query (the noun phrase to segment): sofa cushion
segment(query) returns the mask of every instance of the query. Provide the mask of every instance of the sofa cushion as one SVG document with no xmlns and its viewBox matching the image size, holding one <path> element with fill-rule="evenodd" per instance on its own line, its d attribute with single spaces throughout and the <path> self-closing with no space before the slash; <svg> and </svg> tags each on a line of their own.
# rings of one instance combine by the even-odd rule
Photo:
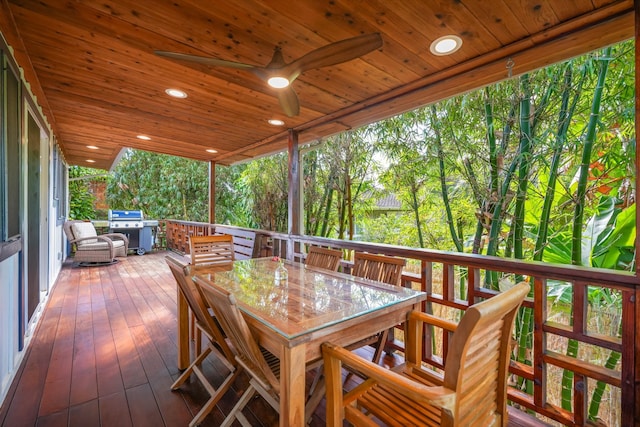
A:
<svg viewBox="0 0 640 427">
<path fill-rule="evenodd" d="M 75 238 L 76 239 L 80 239 L 90 237 L 94 237 L 98 235 L 92 223 L 88 222 L 78 222 L 71 225 L 71 229 Z M 88 240 L 84 242 L 79 243 L 84 246 L 89 243 L 97 243 L 97 240 Z"/>
<path fill-rule="evenodd" d="M 83 251 L 92 250 L 108 250 L 108 243 L 105 241 L 95 240 L 94 242 L 86 241 L 90 243 L 80 242 L 82 243 L 80 246 Z M 114 250 L 119 248 L 124 247 L 124 241 L 120 240 L 112 240 Z"/>
</svg>

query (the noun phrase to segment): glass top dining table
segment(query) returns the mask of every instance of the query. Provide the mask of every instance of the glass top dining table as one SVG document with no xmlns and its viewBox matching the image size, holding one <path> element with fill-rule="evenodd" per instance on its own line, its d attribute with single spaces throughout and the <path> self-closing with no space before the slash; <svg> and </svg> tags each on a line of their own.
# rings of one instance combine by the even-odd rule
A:
<svg viewBox="0 0 640 427">
<path fill-rule="evenodd" d="M 280 425 L 301 426 L 305 424 L 304 408 L 305 388 L 305 364 L 321 358 L 321 344 L 326 341 L 342 346 L 350 344 L 403 322 L 411 310 L 420 308 L 420 303 L 426 299 L 426 294 L 422 292 L 291 262 L 282 261 L 287 271 L 287 279 L 276 279 L 276 269 L 281 261 L 270 258 L 259 258 L 234 262 L 230 267 L 194 271 L 194 280 L 203 287 L 212 282 L 226 289 L 234 295 L 252 331 L 262 346 L 281 358 Z"/>
<path fill-rule="evenodd" d="M 245 313 L 290 340 L 309 333 L 406 300 L 416 299 L 416 292 L 412 290 L 307 266 L 303 264 L 283 261 L 288 273 L 288 279 L 282 280 L 275 279 L 275 271 L 279 262 L 270 258 L 260 258 L 234 262 L 231 271 L 202 272 L 197 275 L 201 281 L 213 281 L 233 294 Z"/>
</svg>

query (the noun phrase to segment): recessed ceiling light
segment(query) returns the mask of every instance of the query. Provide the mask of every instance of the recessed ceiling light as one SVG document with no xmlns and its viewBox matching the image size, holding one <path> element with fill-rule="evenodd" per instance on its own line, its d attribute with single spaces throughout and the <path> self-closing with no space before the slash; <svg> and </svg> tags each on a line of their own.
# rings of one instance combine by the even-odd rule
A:
<svg viewBox="0 0 640 427">
<path fill-rule="evenodd" d="M 219 152 L 218 151 L 214 149 L 207 149 L 206 152 L 214 154 Z"/>
<path fill-rule="evenodd" d="M 137 138 L 143 140 L 148 141 L 152 139 L 148 136 L 144 135 L 137 135 Z"/>
<path fill-rule="evenodd" d="M 185 98 L 187 97 L 187 93 L 181 90 L 173 88 L 170 88 L 165 90 L 165 92 L 170 96 L 177 98 Z"/>
<path fill-rule="evenodd" d="M 462 44 L 462 41 L 460 37 L 453 35 L 447 35 L 437 39 L 432 43 L 430 47 L 430 51 L 435 55 L 439 56 L 452 54 L 460 48 Z"/>
<path fill-rule="evenodd" d="M 269 78 L 267 82 L 271 87 L 276 88 L 283 88 L 288 87 L 290 83 L 288 79 L 284 77 L 279 76 L 275 76 L 270 78 Z"/>
<path fill-rule="evenodd" d="M 269 118 L 268 123 L 274 126 L 282 126 L 285 124 L 284 121 L 277 119 L 270 119 Z"/>
<path fill-rule="evenodd" d="M 89 146 L 85 146 L 90 149 L 95 150 L 99 149 L 99 147 L 92 145 L 87 145 Z"/>
<path fill-rule="evenodd" d="M 89 163 L 94 163 L 97 161 L 90 159 L 85 160 Z"/>
</svg>

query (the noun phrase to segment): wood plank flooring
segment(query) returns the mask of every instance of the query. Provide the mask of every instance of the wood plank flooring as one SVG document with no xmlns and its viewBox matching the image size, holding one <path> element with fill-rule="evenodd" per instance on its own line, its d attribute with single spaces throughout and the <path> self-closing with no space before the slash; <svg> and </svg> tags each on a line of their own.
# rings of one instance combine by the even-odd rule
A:
<svg viewBox="0 0 640 427">
<path fill-rule="evenodd" d="M 164 259 L 167 251 L 140 256 L 131 255 L 110 266 L 80 268 L 65 264 L 53 289 L 16 377 L 0 410 L 0 425 L 4 427 L 113 426 L 121 427 L 132 426 L 186 426 L 209 397 L 195 377 L 175 392 L 170 391 L 170 386 L 180 373 L 177 367 L 176 302 L 176 284 Z M 218 426 L 247 386 L 248 378 L 243 373 L 201 425 Z M 245 413 L 254 426 L 277 426 L 278 417 L 274 410 L 259 397 L 251 401 Z M 222 382 L 225 368 L 211 355 L 204 365 L 206 374 L 215 386 Z M 311 422 L 312 427 L 325 425 L 325 407 L 323 401 L 316 411 Z M 390 366 L 401 361 L 398 356 L 385 356 L 384 364 Z M 530 425 L 518 422 L 512 417 L 509 425 Z"/>
<path fill-rule="evenodd" d="M 208 397 L 197 379 L 189 380 L 179 391 L 171 392 L 170 386 L 180 373 L 177 366 L 176 323 L 176 284 L 164 260 L 165 252 L 140 256 L 132 255 L 111 266 L 78 268 L 66 263 L 51 294 L 21 367 L 0 411 L 0 425 L 6 426 L 186 426 Z M 202 425 L 215 426 L 220 424 L 248 383 L 247 376 L 241 376 Z M 246 412 L 255 426 L 269 426 L 277 424 L 277 415 L 262 399 L 254 399 Z M 204 366 L 214 385 L 225 369 L 210 356 Z M 324 426 L 324 405 L 320 406 L 311 425 Z"/>
</svg>

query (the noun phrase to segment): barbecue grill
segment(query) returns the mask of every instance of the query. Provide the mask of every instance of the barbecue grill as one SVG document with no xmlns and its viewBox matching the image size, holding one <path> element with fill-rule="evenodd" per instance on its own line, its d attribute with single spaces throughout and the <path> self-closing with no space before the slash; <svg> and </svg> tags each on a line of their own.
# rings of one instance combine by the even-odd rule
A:
<svg viewBox="0 0 640 427">
<path fill-rule="evenodd" d="M 145 220 L 142 210 L 113 210 L 109 209 L 108 214 L 109 233 L 121 233 L 126 235 L 129 240 L 129 249 L 136 250 L 137 255 L 143 255 L 153 247 L 153 229 L 158 226 L 158 220 Z"/>
</svg>

